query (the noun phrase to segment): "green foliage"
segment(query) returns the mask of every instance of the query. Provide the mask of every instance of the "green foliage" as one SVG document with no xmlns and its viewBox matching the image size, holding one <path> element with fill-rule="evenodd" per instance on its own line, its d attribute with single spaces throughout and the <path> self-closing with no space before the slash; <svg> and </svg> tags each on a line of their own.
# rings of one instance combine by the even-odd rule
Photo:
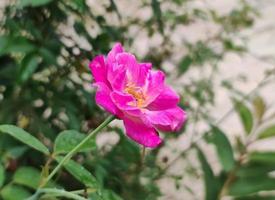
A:
<svg viewBox="0 0 275 200">
<path fill-rule="evenodd" d="M 235 161 L 234 162 L 234 157 L 233 150 L 229 141 L 224 133 L 217 127 L 213 126 L 211 131 L 212 133 L 211 135 L 207 135 L 207 141 L 214 144 L 215 145 L 219 160 L 222 165 L 224 170 L 228 172 L 229 171 L 233 169 Z"/>
<path fill-rule="evenodd" d="M 218 195 L 219 188 L 219 184 L 217 178 L 215 177 L 211 167 L 206 159 L 206 158 L 203 153 L 198 147 L 197 149 L 198 153 L 198 157 L 204 174 L 204 178 L 205 194 L 205 200 L 210 200 L 217 199 Z"/>
<path fill-rule="evenodd" d="M 60 133 L 59 134 L 55 140 L 54 145 L 54 154 L 68 153 L 70 151 L 85 138 L 85 134 L 83 134 L 73 130 L 68 130 Z M 96 146 L 95 141 L 96 140 L 90 140 L 79 149 L 79 152 L 87 151 L 95 149 Z"/>
<path fill-rule="evenodd" d="M 253 116 L 251 112 L 248 107 L 244 104 L 238 101 L 234 100 L 235 108 L 237 112 L 238 113 L 240 118 L 245 131 L 248 134 L 250 134 L 252 130 L 253 126 Z"/>
<path fill-rule="evenodd" d="M 5 180 L 5 170 L 2 164 L 0 164 L 0 188 L 2 186 Z"/>
<path fill-rule="evenodd" d="M 271 125 L 273 126 L 268 127 L 259 133 L 259 139 L 262 139 L 271 137 L 275 136 L 275 125 Z"/>
<path fill-rule="evenodd" d="M 31 193 L 27 191 L 27 190 L 22 187 L 15 185 L 9 185 L 5 186 L 1 191 L 0 194 L 3 199 L 8 200 L 14 200 L 25 199 L 31 195 Z"/>
<path fill-rule="evenodd" d="M 45 154 L 49 154 L 47 147 L 34 137 L 22 129 L 12 125 L 0 125 L 0 132 L 3 133 L 7 134 L 13 137 L 31 147 Z"/>
<path fill-rule="evenodd" d="M 68 160 L 64 165 L 65 169 L 73 176 L 79 181 L 81 182 L 87 187 L 97 190 L 98 188 L 98 184 L 96 178 L 88 171 L 82 166 L 76 162 L 72 161 L 74 160 Z M 62 158 L 63 157 L 57 157 L 56 159 L 60 162 Z"/>
<path fill-rule="evenodd" d="M 268 190 L 275 190 L 273 180 L 269 175 L 274 169 L 274 152 L 249 152 L 248 145 L 256 140 L 274 136 L 274 126 L 270 123 L 266 124 L 267 105 L 260 96 L 252 99 L 253 113 L 246 104 L 251 100 L 235 101 L 235 107 L 247 135 L 243 139 L 237 138 L 237 145 L 226 136 L 232 132 L 222 130 L 217 123 L 214 127 L 212 114 L 216 101 L 216 81 L 220 80 L 219 63 L 227 53 L 241 53 L 247 50 L 245 45 L 236 43 L 236 33 L 252 25 L 257 12 L 245 1 L 241 1 L 229 14 L 223 15 L 206 7 L 193 7 L 189 0 L 174 0 L 170 2 L 155 0 L 137 2 L 137 9 L 151 10 L 151 15 L 146 17 L 138 15 L 125 16 L 119 1 L 110 0 L 103 3 L 99 1 L 96 6 L 89 6 L 87 0 L 18 0 L 14 4 L 8 3 L 3 10 L 4 17 L 0 19 L 0 171 L 0 197 L 5 200 L 19 200 L 31 196 L 31 200 L 54 200 L 66 198 L 80 199 L 117 200 L 121 199 L 134 200 L 167 198 L 158 181 L 162 178 L 174 181 L 176 188 L 188 193 L 196 198 L 197 192 L 191 187 L 185 185 L 185 177 L 190 176 L 204 182 L 206 200 L 213 200 L 223 195 L 229 195 L 237 199 L 274 199 L 271 195 L 263 196 L 257 192 Z M 154 67 L 166 70 L 163 65 L 167 60 L 177 67 L 172 71 L 180 77 L 185 73 L 186 84 L 177 86 L 183 99 L 179 104 L 187 110 L 189 121 L 196 131 L 198 123 L 203 122 L 209 125 L 211 129 L 204 138 L 208 145 L 214 146 L 222 171 L 215 171 L 207 153 L 197 147 L 198 166 L 188 160 L 193 154 L 188 150 L 197 145 L 192 145 L 183 154 L 169 145 L 169 140 L 176 140 L 181 134 L 166 134 L 163 146 L 158 149 L 147 151 L 144 159 L 140 147 L 125 137 L 124 131 L 117 127 L 112 127 L 107 130 L 118 137 L 117 144 L 106 144 L 97 148 L 96 137 L 84 145 L 71 160 L 66 161 L 61 171 L 42 189 L 37 189 L 62 158 L 78 144 L 82 141 L 90 129 L 94 129 L 107 117 L 95 103 L 88 64 L 95 55 L 108 52 L 114 42 L 121 41 L 126 49 L 133 51 L 140 35 L 149 41 L 157 39 L 162 42 L 155 47 L 149 44 L 143 47 L 146 51 L 146 55 L 138 60 L 153 63 Z M 174 38 L 173 34 L 183 27 L 204 21 L 212 23 L 219 27 L 219 31 L 209 38 L 192 41 Z M 187 167 L 182 171 L 169 170 L 178 159 L 183 159 Z M 230 81 L 224 81 L 232 94 L 243 96 Z M 169 148 L 174 154 L 179 153 L 179 157 L 173 161 L 170 156 L 164 155 L 167 149 L 161 148 Z M 192 76 L 195 71 L 199 71 L 199 77 Z M 254 126 L 258 138 L 252 134 Z M 215 48 L 216 43 L 220 48 Z"/>
</svg>

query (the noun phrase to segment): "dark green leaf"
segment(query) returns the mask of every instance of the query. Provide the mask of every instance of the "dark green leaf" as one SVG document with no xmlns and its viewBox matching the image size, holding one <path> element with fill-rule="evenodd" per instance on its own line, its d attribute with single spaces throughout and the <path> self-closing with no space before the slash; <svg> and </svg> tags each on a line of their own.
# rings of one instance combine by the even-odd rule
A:
<svg viewBox="0 0 275 200">
<path fill-rule="evenodd" d="M 275 125 L 273 125 L 269 127 L 260 132 L 258 137 L 259 139 L 263 139 L 271 137 L 274 137 L 275 135 Z"/>
<path fill-rule="evenodd" d="M 55 141 L 54 148 L 54 152 L 55 154 L 66 153 L 70 151 L 83 140 L 86 136 L 87 135 L 78 132 L 74 130 L 68 130 L 61 132 L 57 137 Z M 94 139 L 91 139 L 80 148 L 79 151 L 80 152 L 91 150 L 96 148 L 96 144 Z"/>
<path fill-rule="evenodd" d="M 29 197 L 30 196 L 32 195 L 26 190 L 22 187 L 14 185 L 8 185 L 2 189 L 0 193 L 3 199 L 6 200 L 23 200 Z"/>
<path fill-rule="evenodd" d="M 228 172 L 229 171 L 232 169 L 233 169 L 235 161 L 234 160 L 234 156 L 232 147 L 228 139 L 224 133 L 218 127 L 212 126 L 212 132 L 207 138 L 208 142 L 212 143 L 215 145 L 218 156 L 219 159 L 224 170 Z"/>
<path fill-rule="evenodd" d="M 241 102 L 237 101 L 234 100 L 235 108 L 238 113 L 242 123 L 245 131 L 246 131 L 247 134 L 250 134 L 252 130 L 253 126 L 253 116 L 251 112 L 246 105 Z"/>
<path fill-rule="evenodd" d="M 35 54 L 28 54 L 27 57 L 26 55 L 22 61 L 22 64 L 20 69 L 19 76 L 20 81 L 23 82 L 27 81 L 35 71 L 36 70 L 38 66 L 40 61 L 41 61 L 41 57 Z"/>
<path fill-rule="evenodd" d="M 13 53 L 27 53 L 32 51 L 36 48 L 35 47 L 30 41 L 23 37 L 18 37 L 4 36 L 0 36 L 0 55 L 4 54 Z"/>
<path fill-rule="evenodd" d="M 187 55 L 188 56 L 186 56 L 181 60 L 179 65 L 180 69 L 180 72 L 183 73 L 184 73 L 188 70 L 192 63 L 192 61 L 191 57 Z"/>
<path fill-rule="evenodd" d="M 31 147 L 45 154 L 49 154 L 49 152 L 46 146 L 44 146 L 41 142 L 31 135 L 22 129 L 13 125 L 0 125 L 0 132 L 3 133 L 7 134 L 22 142 Z"/>
<path fill-rule="evenodd" d="M 263 176 L 267 175 L 270 172 L 275 171 L 275 166 L 274 164 L 262 163 L 257 162 L 259 163 L 251 162 L 253 163 L 249 163 L 244 166 L 241 167 L 237 172 L 237 176 L 240 177 L 248 177 Z"/>
<path fill-rule="evenodd" d="M 152 6 L 153 12 L 157 21 L 158 27 L 160 32 L 163 33 L 163 29 L 162 14 L 160 4 L 158 0 L 152 0 L 152 4 L 151 2 Z"/>
<path fill-rule="evenodd" d="M 198 147 L 197 149 L 198 153 L 198 157 L 204 174 L 204 178 L 205 194 L 205 200 L 212 200 L 217 199 L 218 196 L 218 192 L 219 184 L 210 166 L 201 150 Z"/>
<path fill-rule="evenodd" d="M 64 165 L 65 169 L 74 177 L 79 181 L 85 185 L 86 186 L 90 188 L 98 189 L 98 183 L 95 177 L 86 169 L 83 166 L 72 160 L 68 160 Z M 56 159 L 59 163 L 62 159 L 62 157 L 57 157 Z"/>
</svg>

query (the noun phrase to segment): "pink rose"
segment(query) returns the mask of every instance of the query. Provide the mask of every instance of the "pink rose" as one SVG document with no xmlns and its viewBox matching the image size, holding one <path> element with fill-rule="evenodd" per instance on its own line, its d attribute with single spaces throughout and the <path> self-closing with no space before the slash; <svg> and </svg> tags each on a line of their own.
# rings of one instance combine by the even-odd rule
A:
<svg viewBox="0 0 275 200">
<path fill-rule="evenodd" d="M 162 141 L 157 132 L 156 129 L 163 131 L 178 131 L 186 120 L 186 113 L 177 105 L 179 102 L 179 97 L 170 87 L 165 84 L 165 74 L 161 71 L 151 71 L 152 63 L 138 63 L 134 55 L 123 51 L 123 47 L 117 42 L 107 56 L 100 55 L 95 57 L 89 65 L 95 81 L 94 85 L 97 86 L 96 99 L 96 103 L 112 114 L 116 116 L 124 122 L 126 133 L 131 139 L 144 146 L 153 148 L 158 146 Z"/>
</svg>

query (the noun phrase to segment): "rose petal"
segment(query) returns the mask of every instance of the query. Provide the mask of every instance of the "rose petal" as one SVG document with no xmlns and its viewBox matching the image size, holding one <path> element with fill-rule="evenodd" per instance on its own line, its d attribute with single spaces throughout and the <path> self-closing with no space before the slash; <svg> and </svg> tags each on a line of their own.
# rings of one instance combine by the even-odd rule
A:
<svg viewBox="0 0 275 200">
<path fill-rule="evenodd" d="M 136 106 L 136 102 L 135 98 L 131 95 L 120 92 L 115 91 L 111 93 L 111 98 L 114 103 L 120 110 L 126 114 L 132 115 L 135 116 L 140 116 L 141 114 L 141 113 L 140 109 Z"/>
<path fill-rule="evenodd" d="M 130 118 L 124 118 L 123 120 L 126 130 L 126 134 L 133 140 L 142 145 L 146 147 L 154 148 L 160 145 L 162 141 L 155 129 L 144 124 L 141 120 L 137 118 L 133 118 L 129 119 Z"/>
<path fill-rule="evenodd" d="M 107 84 L 107 66 L 105 64 L 104 58 L 101 54 L 100 56 L 96 56 L 90 63 L 89 66 L 93 76 L 95 80 L 95 82 L 105 82 L 103 83 Z"/>
<path fill-rule="evenodd" d="M 179 107 L 175 107 L 170 109 L 158 111 L 151 111 L 147 110 L 145 113 L 145 115 L 150 122 L 158 129 L 169 132 L 173 131 L 177 131 L 181 128 L 183 123 L 185 122 L 187 117 L 185 112 Z"/>
<path fill-rule="evenodd" d="M 150 110 L 163 110 L 175 107 L 179 102 L 180 97 L 176 93 L 173 89 L 165 85 L 165 88 L 156 99 L 147 106 L 147 109 Z"/>
<path fill-rule="evenodd" d="M 113 47 L 111 51 L 108 53 L 107 57 L 107 61 L 108 65 L 113 63 L 116 62 L 116 58 L 117 54 L 124 52 L 122 45 L 120 43 L 116 43 Z"/>
<path fill-rule="evenodd" d="M 98 82 L 94 84 L 93 85 L 97 87 L 97 91 L 95 97 L 96 103 L 102 107 L 107 111 L 111 113 L 111 114 L 118 115 L 119 113 L 116 106 L 115 105 L 112 100 L 110 96 L 111 91 L 109 87 L 105 84 L 102 82 Z"/>
<path fill-rule="evenodd" d="M 146 85 L 144 87 L 146 99 L 146 105 L 148 105 L 152 102 L 160 95 L 164 88 L 164 84 L 165 76 L 163 72 L 161 71 L 150 71 L 148 75 L 148 77 L 146 81 Z"/>
</svg>

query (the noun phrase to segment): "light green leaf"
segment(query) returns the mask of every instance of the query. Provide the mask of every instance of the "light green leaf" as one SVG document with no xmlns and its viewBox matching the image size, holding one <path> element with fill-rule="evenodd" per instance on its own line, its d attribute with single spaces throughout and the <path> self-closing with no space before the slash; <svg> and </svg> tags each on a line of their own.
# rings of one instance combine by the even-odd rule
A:
<svg viewBox="0 0 275 200">
<path fill-rule="evenodd" d="M 31 167 L 20 167 L 15 173 L 13 177 L 13 182 L 18 184 L 26 186 L 33 189 L 37 189 L 39 185 L 41 179 L 41 175 L 40 171 L 35 168 Z M 46 185 L 50 187 L 55 186 L 53 182 L 50 182 Z"/>
<path fill-rule="evenodd" d="M 197 147 L 199 162 L 200 160 L 201 167 L 203 171 L 204 175 L 205 196 L 205 200 L 210 200 L 217 199 L 218 195 L 218 192 L 219 184 L 210 166 L 201 150 L 198 148 Z"/>
<path fill-rule="evenodd" d="M 231 186 L 229 190 L 229 194 L 235 196 L 242 196 L 256 193 L 261 191 L 265 191 L 274 190 L 275 188 L 275 179 L 265 176 L 257 176 L 259 177 L 255 177 L 241 178 L 235 181 Z"/>
<path fill-rule="evenodd" d="M 208 135 L 207 138 L 208 142 L 213 143 L 215 146 L 220 162 L 223 167 L 224 170 L 228 172 L 229 171 L 232 169 L 233 169 L 235 161 L 234 160 L 234 156 L 232 147 L 228 139 L 224 133 L 218 127 L 212 126 L 212 131 L 211 135 Z"/>
<path fill-rule="evenodd" d="M 0 164 L 0 186 L 1 188 L 5 180 L 5 170 L 2 164 Z"/>
<path fill-rule="evenodd" d="M 261 121 L 264 114 L 266 110 L 266 105 L 262 97 L 258 96 L 253 99 L 253 104 L 256 115 L 258 120 Z"/>
<path fill-rule="evenodd" d="M 65 162 L 64 166 L 67 171 L 74 177 L 79 181 L 82 183 L 86 186 L 90 188 L 98 189 L 99 187 L 99 185 L 95 177 L 86 169 L 83 166 L 72 160 L 68 160 L 70 161 Z M 63 157 L 58 157 L 55 159 L 59 162 L 61 161 Z"/>
<path fill-rule="evenodd" d="M 9 135 L 20 141 L 25 144 L 45 154 L 49 154 L 49 151 L 45 145 L 43 144 L 37 139 L 27 132 L 20 128 L 13 125 L 0 125 L 0 133 L 4 133 Z"/>
<path fill-rule="evenodd" d="M 29 197 L 30 196 L 31 196 L 30 192 L 29 192 L 22 187 L 14 185 L 8 185 L 2 189 L 0 193 L 3 199 L 6 200 L 23 200 Z"/>
<path fill-rule="evenodd" d="M 24 57 L 23 61 L 22 59 L 22 64 L 20 69 L 19 76 L 20 81 L 23 82 L 27 81 L 35 71 L 37 68 L 41 60 L 41 57 L 35 54 L 33 54 L 31 53 Z"/>
<path fill-rule="evenodd" d="M 45 5 L 53 1 L 54 0 L 20 0 L 19 7 L 24 7 L 29 6 L 36 7 Z"/>
<path fill-rule="evenodd" d="M 54 152 L 55 154 L 66 153 L 70 151 L 83 140 L 86 136 L 86 135 L 74 130 L 67 130 L 62 132 L 57 136 L 57 137 L 55 141 L 54 148 Z M 81 152 L 91 150 L 96 148 L 96 144 L 94 139 L 90 140 L 82 146 L 79 150 L 79 152 Z"/>
<path fill-rule="evenodd" d="M 245 131 L 246 131 L 247 134 L 250 134 L 252 130 L 253 126 L 253 116 L 251 112 L 246 105 L 238 101 L 234 100 L 233 100 L 235 105 L 235 109 L 238 113 L 242 123 Z"/>
<path fill-rule="evenodd" d="M 258 138 L 260 139 L 264 139 L 270 137 L 274 137 L 275 135 L 275 125 L 273 125 L 269 127 L 260 132 Z"/>
</svg>

